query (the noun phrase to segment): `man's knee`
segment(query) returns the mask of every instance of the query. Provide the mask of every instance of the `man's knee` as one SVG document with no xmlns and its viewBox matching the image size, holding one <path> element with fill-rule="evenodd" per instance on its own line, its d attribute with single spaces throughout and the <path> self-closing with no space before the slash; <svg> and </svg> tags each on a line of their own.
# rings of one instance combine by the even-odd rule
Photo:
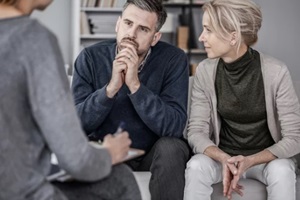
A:
<svg viewBox="0 0 300 200">
<path fill-rule="evenodd" d="M 171 137 L 162 137 L 156 142 L 155 147 L 155 155 L 160 157 L 168 159 L 169 158 L 174 157 L 174 156 L 178 158 L 181 157 L 187 161 L 189 159 L 190 155 L 190 150 L 188 144 L 184 141 L 180 139 Z"/>
</svg>

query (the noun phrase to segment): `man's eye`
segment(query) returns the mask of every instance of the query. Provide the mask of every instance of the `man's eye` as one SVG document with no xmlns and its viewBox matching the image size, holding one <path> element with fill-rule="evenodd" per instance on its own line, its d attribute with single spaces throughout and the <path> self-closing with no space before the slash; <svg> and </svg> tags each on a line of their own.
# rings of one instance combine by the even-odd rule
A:
<svg viewBox="0 0 300 200">
<path fill-rule="evenodd" d="M 126 26 L 127 25 L 131 25 L 131 22 L 127 21 L 125 21 Z"/>
<path fill-rule="evenodd" d="M 148 32 L 148 29 L 144 27 L 141 27 L 141 30 L 144 32 Z"/>
</svg>

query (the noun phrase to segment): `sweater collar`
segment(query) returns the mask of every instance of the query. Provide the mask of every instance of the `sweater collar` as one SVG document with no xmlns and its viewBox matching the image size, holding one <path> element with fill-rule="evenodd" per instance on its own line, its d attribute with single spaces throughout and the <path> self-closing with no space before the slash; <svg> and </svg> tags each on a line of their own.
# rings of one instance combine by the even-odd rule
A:
<svg viewBox="0 0 300 200">
<path fill-rule="evenodd" d="M 250 47 L 245 53 L 245 54 L 233 62 L 231 63 L 227 63 L 223 61 L 225 60 L 221 59 L 220 60 L 224 66 L 225 66 L 226 70 L 230 71 L 234 71 L 239 69 L 242 68 L 243 68 L 249 64 L 254 58 L 253 57 L 252 50 Z"/>
</svg>

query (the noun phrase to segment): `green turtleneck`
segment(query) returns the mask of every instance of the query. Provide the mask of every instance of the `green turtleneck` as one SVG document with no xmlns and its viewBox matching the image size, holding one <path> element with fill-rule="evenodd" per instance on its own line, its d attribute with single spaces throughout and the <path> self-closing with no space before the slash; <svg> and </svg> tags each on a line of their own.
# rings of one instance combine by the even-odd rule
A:
<svg viewBox="0 0 300 200">
<path fill-rule="evenodd" d="M 218 104 L 217 105 L 218 112 L 221 118 L 221 122 L 220 141 L 219 148 L 231 155 L 249 155 L 254 154 L 274 144 L 274 142 L 268 129 L 263 79 L 261 69 L 260 56 L 258 52 L 250 48 L 249 48 L 247 52 L 240 58 L 232 63 L 225 63 L 221 58 L 218 64 L 215 83 L 217 99 Z"/>
</svg>

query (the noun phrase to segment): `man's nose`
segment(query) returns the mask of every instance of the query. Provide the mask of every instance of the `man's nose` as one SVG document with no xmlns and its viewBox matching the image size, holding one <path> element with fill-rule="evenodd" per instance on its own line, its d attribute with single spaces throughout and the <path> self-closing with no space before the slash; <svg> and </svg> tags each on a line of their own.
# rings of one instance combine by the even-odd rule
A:
<svg viewBox="0 0 300 200">
<path fill-rule="evenodd" d="M 137 35 L 137 28 L 135 27 L 131 27 L 128 31 L 128 35 L 130 38 L 134 38 L 135 39 Z"/>
</svg>

